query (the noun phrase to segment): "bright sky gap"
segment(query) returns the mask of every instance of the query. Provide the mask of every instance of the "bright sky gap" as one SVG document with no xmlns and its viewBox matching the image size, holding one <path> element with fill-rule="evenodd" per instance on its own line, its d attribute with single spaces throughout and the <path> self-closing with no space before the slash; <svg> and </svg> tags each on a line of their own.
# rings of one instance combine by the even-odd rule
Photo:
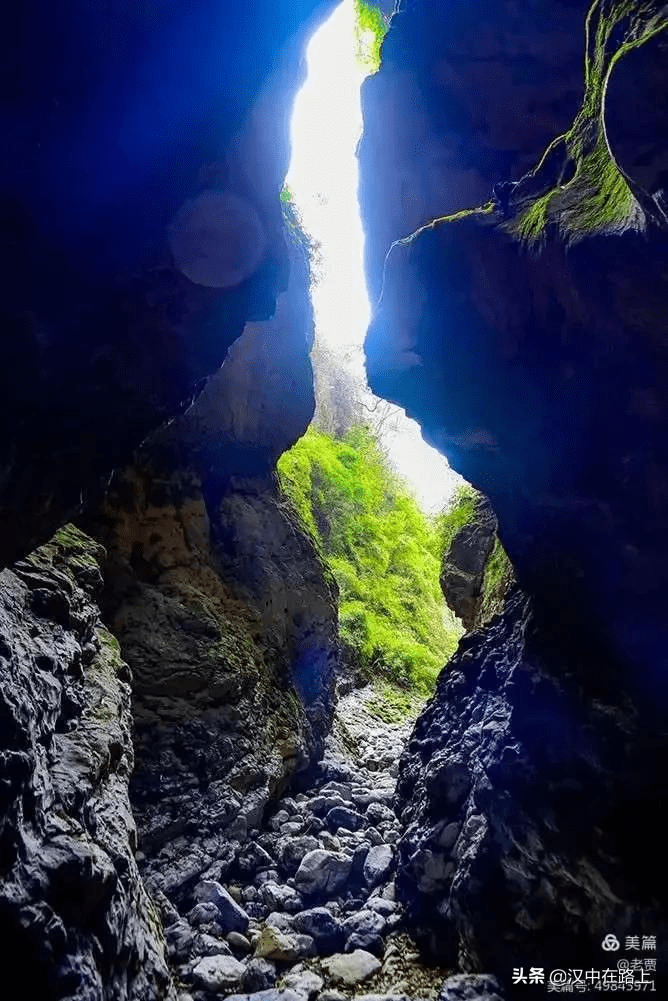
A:
<svg viewBox="0 0 668 1001">
<path fill-rule="evenodd" d="M 357 57 L 354 0 L 343 0 L 311 39 L 307 51 L 308 76 L 296 99 L 292 122 L 292 158 L 286 181 L 307 233 L 320 244 L 320 262 L 311 291 L 315 318 L 316 340 L 335 350 L 343 366 L 350 366 L 365 388 L 362 347 L 371 313 L 363 266 L 363 233 L 358 200 L 358 167 L 356 149 L 362 130 L 360 87 L 368 72 Z M 382 442 L 396 471 L 405 477 L 423 508 L 429 512 L 440 510 L 461 481 L 442 456 L 423 441 L 418 425 L 397 408 L 398 414 L 381 432 Z M 374 399 L 368 388 L 361 389 L 372 408 Z"/>
</svg>

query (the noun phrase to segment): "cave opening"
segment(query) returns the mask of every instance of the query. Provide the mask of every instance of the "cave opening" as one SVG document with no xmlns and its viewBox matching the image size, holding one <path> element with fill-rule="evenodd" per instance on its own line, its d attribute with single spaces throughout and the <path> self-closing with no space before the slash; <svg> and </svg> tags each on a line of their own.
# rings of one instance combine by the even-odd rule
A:
<svg viewBox="0 0 668 1001">
<path fill-rule="evenodd" d="M 372 311 L 364 270 L 364 235 L 358 191 L 358 149 L 363 127 L 361 89 L 366 78 L 378 70 L 381 45 L 392 15 L 358 0 L 343 0 L 314 34 L 306 50 L 307 75 L 295 100 L 291 128 L 291 161 L 282 196 L 288 229 L 301 235 L 309 263 L 314 335 L 311 357 L 314 373 L 316 408 L 310 429 L 277 463 L 282 486 L 321 551 L 338 584 L 340 622 L 345 664 L 357 682 L 370 681 L 375 690 L 370 706 L 381 718 L 399 720 L 414 712 L 433 691 L 439 672 L 455 651 L 464 629 L 471 628 L 493 588 L 484 580 L 486 563 L 490 562 L 489 578 L 497 574 L 496 520 L 472 488 L 452 470 L 444 456 L 425 442 L 418 425 L 399 407 L 372 394 L 366 378 L 363 344 Z M 452 561 L 445 558 L 452 544 L 459 554 Z M 472 523 L 477 526 L 461 539 L 460 532 Z"/>
</svg>

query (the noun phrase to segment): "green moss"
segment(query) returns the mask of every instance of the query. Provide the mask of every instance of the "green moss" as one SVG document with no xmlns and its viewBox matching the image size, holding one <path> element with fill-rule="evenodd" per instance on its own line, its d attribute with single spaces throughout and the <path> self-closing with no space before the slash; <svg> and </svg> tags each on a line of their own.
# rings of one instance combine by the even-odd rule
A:
<svg viewBox="0 0 668 1001">
<path fill-rule="evenodd" d="M 483 587 L 483 598 L 480 613 L 480 621 L 486 623 L 495 615 L 502 611 L 507 590 L 514 577 L 512 565 L 499 539 L 497 538 L 485 568 L 485 573 Z"/>
<path fill-rule="evenodd" d="M 364 0 L 355 0 L 355 22 L 356 54 L 358 62 L 369 73 L 374 73 L 380 68 L 380 51 L 382 43 L 388 28 L 388 23 L 380 9 Z"/>
<path fill-rule="evenodd" d="M 401 724 L 408 720 L 416 718 L 425 703 L 425 697 L 419 697 L 403 688 L 381 680 L 375 680 L 374 685 L 374 695 L 365 705 L 371 715 L 384 722 L 392 724 Z"/>
<path fill-rule="evenodd" d="M 404 246 L 409 244 L 426 231 L 435 229 L 437 226 L 450 223 L 473 216 L 483 216 L 492 213 L 495 207 L 491 201 L 481 206 L 471 208 L 463 209 L 453 213 L 432 219 L 407 236 L 398 239 L 391 244 L 388 255 L 395 246 Z"/>
<path fill-rule="evenodd" d="M 520 215 L 516 222 L 515 232 L 525 243 L 534 244 L 540 240 L 545 233 L 549 207 L 554 192 L 550 192 L 538 198 Z"/>
<path fill-rule="evenodd" d="M 628 184 L 616 165 L 607 144 L 603 120 L 603 101 L 608 78 L 617 61 L 668 27 L 668 15 L 649 0 L 595 0 L 589 10 L 586 21 L 585 68 L 585 93 L 582 105 L 571 129 L 553 141 L 538 165 L 518 186 L 520 206 L 514 218 L 506 224 L 507 231 L 529 245 L 535 246 L 544 240 L 550 225 L 554 225 L 566 243 L 574 243 L 588 235 L 621 231 L 642 224 L 642 213 Z M 555 183 L 550 174 L 549 156 L 558 144 L 563 146 L 565 160 L 575 165 L 574 177 L 566 184 Z M 532 191 L 522 204 L 521 188 L 524 182 L 530 189 L 540 185 L 542 175 L 546 178 L 541 192 Z"/>
<path fill-rule="evenodd" d="M 390 471 L 369 428 L 355 427 L 341 441 L 313 428 L 279 460 L 277 469 L 284 494 L 335 577 L 340 593 L 340 634 L 351 660 L 367 679 L 382 677 L 414 691 L 429 693 L 441 668 L 456 648 L 461 629 L 453 615 L 445 608 L 439 584 L 440 564 L 437 533 L 399 478 Z"/>
<path fill-rule="evenodd" d="M 455 492 L 447 508 L 434 518 L 434 527 L 437 535 L 439 563 L 441 562 L 444 554 L 448 551 L 455 536 L 465 525 L 471 523 L 475 518 L 477 505 L 481 497 L 480 493 L 469 484 L 463 484 Z"/>
<path fill-rule="evenodd" d="M 104 647 L 114 664 L 119 665 L 122 660 L 120 645 L 115 636 L 104 627 L 100 626 L 97 630 L 97 638 L 102 647 Z"/>
</svg>

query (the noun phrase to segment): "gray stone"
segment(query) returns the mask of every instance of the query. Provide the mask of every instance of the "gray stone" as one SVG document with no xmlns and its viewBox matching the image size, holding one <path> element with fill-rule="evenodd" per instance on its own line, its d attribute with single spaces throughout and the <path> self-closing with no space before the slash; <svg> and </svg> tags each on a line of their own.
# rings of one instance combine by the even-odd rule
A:
<svg viewBox="0 0 668 1001">
<path fill-rule="evenodd" d="M 263 884 L 260 888 L 259 892 L 262 900 L 273 910 L 282 910 L 295 911 L 299 910 L 302 903 L 297 893 L 292 888 L 270 881 Z"/>
<path fill-rule="evenodd" d="M 188 958 L 191 952 L 191 948 L 195 939 L 195 933 L 189 923 L 184 919 L 180 919 L 165 929 L 165 937 L 169 956 L 173 963 L 181 962 Z"/>
<path fill-rule="evenodd" d="M 333 916 L 329 909 L 322 907 L 317 907 L 300 912 L 293 917 L 293 925 L 296 931 L 309 935 L 314 939 L 316 947 L 321 954 L 331 953 L 342 946 L 344 940 L 341 923 Z"/>
<path fill-rule="evenodd" d="M 496 978 L 490 975 L 470 974 L 459 974 L 448 978 L 442 986 L 439 996 L 439 1001 L 504 1001 L 500 986 Z"/>
<path fill-rule="evenodd" d="M 240 985 L 245 971 L 244 966 L 231 956 L 217 955 L 202 959 L 193 969 L 193 978 L 197 986 L 213 993 L 219 993 L 226 992 Z"/>
<path fill-rule="evenodd" d="M 264 958 L 253 958 L 247 963 L 242 983 L 243 989 L 251 993 L 265 990 L 273 986 L 277 977 L 276 966 L 272 961 Z"/>
<path fill-rule="evenodd" d="M 207 933 L 200 932 L 195 937 L 192 947 L 192 952 L 197 956 L 231 955 L 230 949 L 227 943 Z"/>
<path fill-rule="evenodd" d="M 321 847 L 320 842 L 314 837 L 310 835 L 302 835 L 296 838 L 288 837 L 283 837 L 276 843 L 276 852 L 282 869 L 292 876 L 297 870 L 302 860 L 307 853 Z"/>
<path fill-rule="evenodd" d="M 272 988 L 249 994 L 235 994 L 228 997 L 226 1001 L 303 1001 L 303 997 L 288 989 L 281 989 Z"/>
<path fill-rule="evenodd" d="M 355 810 L 348 806 L 337 806 L 330 810 L 325 817 L 325 821 L 330 830 L 336 830 L 340 828 L 352 831 L 357 831 L 366 825 L 364 816 Z"/>
<path fill-rule="evenodd" d="M 385 917 L 387 917 L 398 912 L 399 910 L 399 905 L 394 901 L 386 899 L 382 897 L 374 897 L 369 898 L 365 906 L 370 909 Z"/>
<path fill-rule="evenodd" d="M 255 945 L 255 957 L 271 959 L 283 962 L 289 962 L 315 955 L 316 953 L 314 941 L 310 936 L 301 934 L 284 932 L 272 925 L 266 925 Z"/>
<path fill-rule="evenodd" d="M 188 918 L 189 922 L 195 926 L 217 921 L 219 917 L 219 911 L 215 904 L 208 902 L 203 902 L 195 905 L 189 913 Z"/>
<path fill-rule="evenodd" d="M 271 868 L 275 866 L 275 862 L 271 855 L 260 845 L 255 842 L 251 842 L 240 854 L 237 861 L 239 871 L 247 877 L 251 877 L 257 872 L 263 869 Z"/>
<path fill-rule="evenodd" d="M 293 916 L 277 911 L 273 911 L 268 914 L 265 920 L 265 925 L 270 925 L 288 933 L 294 931 L 294 920 Z"/>
<path fill-rule="evenodd" d="M 365 881 L 370 888 L 377 885 L 388 879 L 393 863 L 393 852 L 391 847 L 387 845 L 378 845 L 371 848 L 368 853 L 365 861 L 363 871 Z"/>
<path fill-rule="evenodd" d="M 283 978 L 282 987 L 286 988 L 293 991 L 300 997 L 309 1001 L 317 995 L 322 989 L 324 982 L 322 978 L 312 970 L 301 968 L 295 968 Z"/>
<path fill-rule="evenodd" d="M 397 819 L 393 810 L 388 806 L 382 803 L 371 802 L 366 810 L 366 816 L 368 821 L 373 825 L 379 824 L 384 821 L 389 821 L 393 822 Z"/>
<path fill-rule="evenodd" d="M 346 951 L 352 951 L 356 949 L 363 949 L 382 954 L 383 946 L 382 934 L 386 924 L 385 919 L 378 913 L 371 910 L 364 909 L 352 915 L 343 922 L 343 928 L 346 939 Z"/>
<path fill-rule="evenodd" d="M 227 934 L 227 941 L 233 952 L 239 955 L 246 955 L 250 953 L 252 948 L 249 940 L 239 932 L 234 931 Z"/>
<path fill-rule="evenodd" d="M 361 949 L 348 954 L 336 954 L 320 962 L 322 966 L 333 980 L 341 982 L 347 986 L 352 987 L 369 979 L 381 969 L 381 963 L 375 956 Z"/>
<path fill-rule="evenodd" d="M 319 849 L 308 853 L 303 859 L 295 876 L 295 882 L 298 889 L 306 895 L 333 895 L 344 886 L 350 875 L 352 867 L 352 859 L 341 853 L 334 853 Z"/>
<path fill-rule="evenodd" d="M 215 881 L 206 880 L 199 883 L 196 887 L 194 893 L 195 899 L 202 903 L 213 903 L 218 911 L 218 921 L 225 932 L 236 931 L 243 933 L 248 929 L 249 917 L 245 910 L 238 904 L 221 884 Z"/>
</svg>

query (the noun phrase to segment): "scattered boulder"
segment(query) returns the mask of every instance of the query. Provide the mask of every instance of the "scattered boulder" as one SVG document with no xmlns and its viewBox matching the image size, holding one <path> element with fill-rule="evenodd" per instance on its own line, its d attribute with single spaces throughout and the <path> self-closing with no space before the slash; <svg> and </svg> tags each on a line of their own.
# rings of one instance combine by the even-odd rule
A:
<svg viewBox="0 0 668 1001">
<path fill-rule="evenodd" d="M 336 830 L 339 828 L 344 828 L 351 831 L 357 831 L 365 825 L 365 819 L 359 812 L 347 806 L 337 806 L 328 811 L 325 820 L 328 827 L 332 830 Z"/>
<path fill-rule="evenodd" d="M 302 967 L 295 967 L 292 971 L 283 978 L 282 985 L 283 987 L 295 992 L 304 1001 L 309 1001 L 321 992 L 324 983 L 323 978 L 313 971 Z"/>
<path fill-rule="evenodd" d="M 294 916 L 293 923 L 295 930 L 311 936 L 315 942 L 316 947 L 321 954 L 331 953 L 342 946 L 344 938 L 341 924 L 326 907 L 317 907 L 300 912 Z"/>
<path fill-rule="evenodd" d="M 352 864 L 352 858 L 342 853 L 336 853 L 318 849 L 308 853 L 304 856 L 295 876 L 296 887 L 307 896 L 324 895 L 331 895 L 344 886 L 351 872 Z"/>
<path fill-rule="evenodd" d="M 387 880 L 391 870 L 393 862 L 393 852 L 391 847 L 385 843 L 371 848 L 367 854 L 363 869 L 364 879 L 369 887 L 374 887 Z"/>
<path fill-rule="evenodd" d="M 351 953 L 347 954 L 336 954 L 322 961 L 322 966 L 333 980 L 341 982 L 346 986 L 353 987 L 369 979 L 381 969 L 381 961 L 366 950 L 357 949 Z"/>
<path fill-rule="evenodd" d="M 204 958 L 193 968 L 193 978 L 197 986 L 213 993 L 222 993 L 240 986 L 245 970 L 244 966 L 231 956 L 217 955 Z"/>
<path fill-rule="evenodd" d="M 293 962 L 298 959 L 305 958 L 316 954 L 314 942 L 310 936 L 297 933 L 287 933 L 272 925 L 266 925 L 261 934 L 255 946 L 255 957 L 271 959 L 284 962 Z"/>
<path fill-rule="evenodd" d="M 212 880 L 206 880 L 199 883 L 195 889 L 194 896 L 198 902 L 215 904 L 218 914 L 217 919 L 225 932 L 236 931 L 243 933 L 248 929 L 249 917 L 245 910 L 236 902 L 220 883 Z"/>
<path fill-rule="evenodd" d="M 448 978 L 443 984 L 438 1001 L 503 1001 L 501 989 L 496 978 L 490 975 L 470 974 L 459 974 Z"/>
<path fill-rule="evenodd" d="M 276 965 L 268 959 L 256 957 L 251 959 L 246 966 L 242 984 L 244 990 L 253 993 L 264 991 L 273 986 L 277 976 Z"/>
</svg>

